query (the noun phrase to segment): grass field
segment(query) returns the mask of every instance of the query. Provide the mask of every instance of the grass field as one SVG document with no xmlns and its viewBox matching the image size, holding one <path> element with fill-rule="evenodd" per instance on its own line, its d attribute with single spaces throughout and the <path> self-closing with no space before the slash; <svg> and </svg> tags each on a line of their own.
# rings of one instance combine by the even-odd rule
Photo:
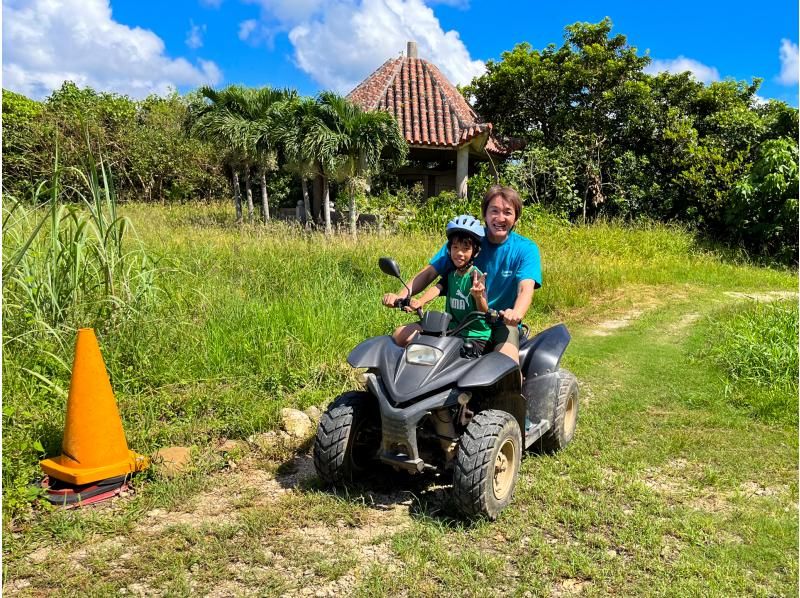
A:
<svg viewBox="0 0 800 598">
<path fill-rule="evenodd" d="M 282 226 L 233 228 L 227 206 L 131 206 L 124 208 L 155 267 L 155 295 L 137 301 L 133 314 L 101 325 L 98 333 L 132 449 L 146 453 L 176 443 L 195 447 L 195 469 L 177 480 L 164 480 L 151 473 L 139 477 L 135 496 L 108 508 L 69 513 L 30 511 L 24 498 L 39 456 L 59 454 L 74 327 L 88 322 L 71 320 L 51 332 L 34 334 L 24 311 L 5 304 L 3 377 L 4 591 L 25 595 L 90 593 L 258 595 L 541 595 L 579 593 L 590 595 L 795 595 L 797 591 L 797 298 L 756 308 L 753 294 L 772 299 L 797 290 L 796 273 L 736 263 L 699 247 L 688 233 L 662 226 L 623 227 L 609 224 L 573 228 L 545 218 L 526 223 L 521 232 L 539 242 L 545 280 L 527 320 L 533 329 L 564 320 L 574 336 L 564 363 L 582 382 L 581 418 L 574 443 L 558 456 L 525 458 L 515 499 L 496 524 L 455 520 L 440 480 L 382 480 L 339 496 L 318 487 L 306 455 L 273 454 L 247 442 L 236 455 L 223 457 L 212 449 L 224 438 L 243 439 L 277 427 L 280 407 L 322 405 L 356 383 L 344 357 L 364 337 L 385 333 L 409 317 L 378 305 L 381 294 L 398 286 L 376 269 L 379 255 L 395 256 L 408 276 L 419 270 L 441 242 L 440 236 L 427 234 L 325 238 Z M 740 342 L 756 326 L 773 332 Z M 747 366 L 762 355 L 759 372 Z"/>
</svg>

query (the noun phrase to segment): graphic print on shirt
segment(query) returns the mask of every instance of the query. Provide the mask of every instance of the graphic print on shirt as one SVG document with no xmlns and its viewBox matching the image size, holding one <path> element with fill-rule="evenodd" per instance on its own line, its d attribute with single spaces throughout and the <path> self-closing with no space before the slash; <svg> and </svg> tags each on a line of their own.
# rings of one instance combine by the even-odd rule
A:
<svg viewBox="0 0 800 598">
<path fill-rule="evenodd" d="M 463 293 L 461 289 L 457 289 L 455 295 L 455 296 L 450 297 L 450 308 L 453 310 L 466 310 L 468 304 L 469 298 Z"/>
</svg>

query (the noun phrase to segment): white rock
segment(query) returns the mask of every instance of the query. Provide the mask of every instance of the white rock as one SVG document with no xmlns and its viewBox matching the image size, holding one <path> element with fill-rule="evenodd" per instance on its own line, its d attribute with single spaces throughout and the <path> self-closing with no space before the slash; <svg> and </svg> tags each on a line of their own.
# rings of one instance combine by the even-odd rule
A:
<svg viewBox="0 0 800 598">
<path fill-rule="evenodd" d="M 321 416 L 321 412 L 319 408 L 313 405 L 304 410 L 304 413 L 314 422 L 318 422 Z"/>
<path fill-rule="evenodd" d="M 307 414 L 295 409 L 287 408 L 281 409 L 282 425 L 283 429 L 290 435 L 297 438 L 304 438 L 311 435 L 314 429 L 314 425 L 311 419 Z"/>
</svg>

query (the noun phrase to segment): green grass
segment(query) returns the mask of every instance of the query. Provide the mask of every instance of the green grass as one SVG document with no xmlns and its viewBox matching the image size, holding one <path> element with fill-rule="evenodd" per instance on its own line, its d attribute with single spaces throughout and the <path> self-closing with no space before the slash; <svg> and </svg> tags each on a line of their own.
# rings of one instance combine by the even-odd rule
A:
<svg viewBox="0 0 800 598">
<path fill-rule="evenodd" d="M 705 333 L 705 346 L 699 354 L 718 365 L 726 381 L 725 398 L 760 419 L 797 424 L 798 418 L 797 400 L 798 390 L 798 306 L 796 301 L 771 303 L 753 302 L 749 305 L 728 307 L 720 310 L 710 318 Z"/>
<path fill-rule="evenodd" d="M 149 256 L 158 262 L 158 300 L 133 318 L 112 322 L 99 336 L 131 448 L 146 453 L 171 444 L 195 445 L 199 458 L 192 473 L 168 482 L 150 472 L 138 478 L 136 496 L 113 509 L 68 513 L 25 509 L 25 487 L 36 475 L 39 456 L 59 454 L 74 330 L 38 335 L 32 348 L 20 339 L 4 337 L 3 383 L 4 581 L 25 580 L 31 593 L 47 592 L 104 594 L 137 584 L 174 594 L 204 593 L 229 579 L 229 593 L 249 591 L 272 595 L 325 586 L 354 596 L 541 594 L 579 589 L 595 595 L 793 595 L 797 586 L 797 417 L 768 417 L 730 398 L 752 383 L 730 374 L 705 347 L 729 325 L 727 291 L 795 290 L 797 273 L 733 262 L 699 247 L 687 232 L 662 226 L 625 227 L 607 223 L 573 228 L 550 219 L 526 221 L 520 231 L 540 243 L 545 279 L 528 320 L 533 329 L 564 320 L 574 335 L 565 363 L 579 376 L 584 399 L 576 442 L 558 456 L 526 458 L 514 502 L 497 522 L 471 525 L 453 519 L 447 503 L 413 483 L 397 524 L 385 525 L 381 500 L 369 488 L 337 497 L 311 483 L 265 503 L 259 487 L 232 494 L 229 520 L 146 531 L 152 510 L 193 513 L 193 501 L 227 463 L 210 449 L 221 438 L 243 438 L 276 427 L 281 407 L 320 405 L 357 383 L 345 360 L 348 350 L 365 337 L 385 333 L 409 317 L 379 305 L 380 296 L 398 285 L 376 269 L 379 255 L 395 256 L 407 277 L 421 268 L 441 243 L 441 235 L 420 234 L 328 238 L 279 225 L 234 228 L 227 206 L 126 206 L 121 212 L 132 221 Z M 635 308 L 644 313 L 607 337 L 593 334 L 598 322 Z M 69 554 L 123 535 L 126 547 L 93 548 L 73 566 Z M 24 314 L 4 304 L 5 326 L 24 328 Z M 277 465 L 256 450 L 242 457 L 275 474 Z M 59 547 L 39 563 L 29 555 L 43 548 Z M 331 546 L 303 536 L 321 529 Z M 781 356 L 765 365 L 772 374 L 787 362 Z M 700 316 L 696 325 L 680 323 L 689 312 Z M 715 341 L 729 358 L 741 351 Z M 798 315 L 782 303 L 795 327 Z M 778 323 L 783 339 L 791 326 Z"/>
</svg>

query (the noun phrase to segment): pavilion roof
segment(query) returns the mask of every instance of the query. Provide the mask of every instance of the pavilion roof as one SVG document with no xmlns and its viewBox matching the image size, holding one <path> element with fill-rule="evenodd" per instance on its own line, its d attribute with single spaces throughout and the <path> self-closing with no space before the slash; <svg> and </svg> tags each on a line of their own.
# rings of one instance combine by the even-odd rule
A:
<svg viewBox="0 0 800 598">
<path fill-rule="evenodd" d="M 346 96 L 365 110 L 386 110 L 395 116 L 409 145 L 443 148 L 456 148 L 472 140 L 479 135 L 487 134 L 485 149 L 493 154 L 506 155 L 510 151 L 491 134 L 492 124 L 481 120 L 464 98 L 435 65 L 426 60 L 412 57 L 399 57 L 388 60 Z"/>
</svg>

